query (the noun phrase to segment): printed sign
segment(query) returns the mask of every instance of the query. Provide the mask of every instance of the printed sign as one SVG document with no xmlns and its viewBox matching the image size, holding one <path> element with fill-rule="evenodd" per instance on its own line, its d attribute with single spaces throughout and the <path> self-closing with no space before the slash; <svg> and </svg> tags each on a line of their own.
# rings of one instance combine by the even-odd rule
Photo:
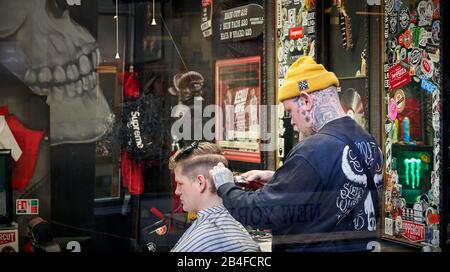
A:
<svg viewBox="0 0 450 272">
<path fill-rule="evenodd" d="M 0 230 L 0 253 L 5 252 L 18 252 L 18 230 L 16 229 L 12 229 L 10 230 Z"/>
<path fill-rule="evenodd" d="M 224 148 L 225 157 L 230 160 L 250 162 L 257 163 L 261 163 L 261 148 L 259 139 L 261 138 L 260 123 L 261 83 L 260 64 L 261 60 L 259 56 L 216 61 L 216 112 L 222 112 L 216 120 L 216 143 Z"/>
<path fill-rule="evenodd" d="M 264 19 L 264 10 L 261 5 L 253 4 L 249 4 L 241 7 L 225 10 L 221 12 L 220 24 L 220 41 L 239 41 L 243 40 L 250 39 L 257 37 L 263 33 Z"/>
<path fill-rule="evenodd" d="M 408 69 L 404 67 L 406 65 L 399 63 L 389 69 L 388 74 L 390 89 L 391 91 L 399 88 L 409 83 L 411 80 L 410 74 Z"/>
<path fill-rule="evenodd" d="M 39 214 L 39 200 L 37 199 L 17 199 L 16 202 L 16 214 L 24 215 Z"/>
<path fill-rule="evenodd" d="M 425 237 L 425 229 L 424 224 L 420 224 L 410 221 L 403 220 L 402 224 L 402 228 L 404 229 L 402 236 L 410 241 L 415 242 L 417 242 L 424 241 Z"/>
</svg>

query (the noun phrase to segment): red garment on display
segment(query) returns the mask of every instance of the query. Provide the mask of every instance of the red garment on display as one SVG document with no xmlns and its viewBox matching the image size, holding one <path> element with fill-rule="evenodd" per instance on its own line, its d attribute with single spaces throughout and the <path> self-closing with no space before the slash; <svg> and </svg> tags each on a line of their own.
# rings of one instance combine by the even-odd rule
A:
<svg viewBox="0 0 450 272">
<path fill-rule="evenodd" d="M 127 151 L 123 148 L 121 157 L 122 171 L 122 186 L 127 188 L 131 195 L 137 195 L 142 194 L 144 190 L 143 174 L 143 162 L 138 162 L 129 158 Z"/>
<path fill-rule="evenodd" d="M 12 167 L 13 189 L 22 190 L 26 187 L 33 176 L 37 161 L 38 157 L 40 143 L 44 135 L 44 131 L 37 131 L 29 129 L 25 127 L 17 120 L 16 116 L 12 115 L 8 115 L 6 118 L 9 127 L 23 153 L 18 161 L 13 163 Z"/>
<path fill-rule="evenodd" d="M 7 123 L 14 137 L 22 151 L 22 155 L 17 162 L 13 162 L 12 169 L 13 189 L 22 190 L 26 187 L 33 176 L 38 156 L 39 148 L 40 143 L 44 135 L 44 131 L 37 131 L 26 128 L 18 121 L 16 115 L 9 115 L 8 107 L 3 105 L 0 109 L 0 115 L 4 115 Z"/>
<path fill-rule="evenodd" d="M 8 107 L 6 106 L 0 106 L 0 116 L 7 116 L 9 114 Z"/>
<path fill-rule="evenodd" d="M 140 95 L 140 83 L 138 79 L 138 75 L 136 72 L 130 73 L 132 72 L 122 72 L 120 76 L 121 81 L 124 87 L 124 97 L 128 99 L 138 99 Z"/>
</svg>

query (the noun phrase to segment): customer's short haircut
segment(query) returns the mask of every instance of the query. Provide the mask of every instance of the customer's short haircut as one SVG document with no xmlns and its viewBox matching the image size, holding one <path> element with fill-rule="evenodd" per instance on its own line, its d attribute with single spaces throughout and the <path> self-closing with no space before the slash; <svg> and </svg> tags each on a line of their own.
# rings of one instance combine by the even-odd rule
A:
<svg viewBox="0 0 450 272">
<path fill-rule="evenodd" d="M 221 147 L 216 144 L 211 143 L 207 142 L 201 142 L 197 144 L 199 145 L 190 146 L 189 154 L 187 156 L 183 156 L 182 159 L 176 159 L 178 155 L 187 150 L 185 148 L 177 152 L 171 159 L 169 163 L 169 169 L 173 171 L 176 167 L 180 167 L 182 175 L 187 176 L 192 182 L 196 177 L 198 175 L 203 175 L 208 181 L 211 186 L 211 192 L 215 193 L 217 190 L 214 185 L 211 175 L 209 173 L 210 170 L 220 162 L 226 167 L 228 167 L 228 163 L 227 159 L 223 155 L 223 151 Z"/>
<path fill-rule="evenodd" d="M 174 170 L 178 163 L 180 163 L 198 155 L 213 154 L 223 155 L 223 149 L 218 145 L 213 143 L 207 142 L 194 142 L 195 144 L 182 149 L 176 152 L 175 155 L 170 158 L 169 163 L 169 168 L 170 170 Z M 186 156 L 182 156 L 181 160 L 176 158 L 181 157 L 182 153 L 186 153 L 184 152 L 189 151 L 189 154 Z"/>
</svg>

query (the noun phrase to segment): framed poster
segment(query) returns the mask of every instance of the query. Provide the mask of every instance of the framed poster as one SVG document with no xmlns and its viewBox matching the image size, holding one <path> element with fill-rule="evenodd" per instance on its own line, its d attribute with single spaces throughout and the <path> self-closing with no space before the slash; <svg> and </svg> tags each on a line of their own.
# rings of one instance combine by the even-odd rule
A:
<svg viewBox="0 0 450 272">
<path fill-rule="evenodd" d="M 261 60 L 260 56 L 254 56 L 242 58 L 216 61 L 215 70 L 215 86 L 216 108 L 216 143 L 224 149 L 225 157 L 230 160 L 257 163 L 261 163 L 261 145 L 259 140 L 261 135 L 260 124 L 261 82 Z"/>
<path fill-rule="evenodd" d="M 142 63 L 160 60 L 162 57 L 163 44 L 162 46 L 162 22 L 159 15 L 161 12 L 161 4 L 158 2 L 155 3 L 155 13 L 153 16 L 153 8 L 152 1 L 147 1 L 145 2 L 136 3 L 136 17 L 135 15 L 136 26 L 140 26 L 135 29 L 136 33 L 135 48 L 136 48 L 135 55 L 135 62 Z M 156 24 L 152 24 L 153 18 Z"/>
</svg>

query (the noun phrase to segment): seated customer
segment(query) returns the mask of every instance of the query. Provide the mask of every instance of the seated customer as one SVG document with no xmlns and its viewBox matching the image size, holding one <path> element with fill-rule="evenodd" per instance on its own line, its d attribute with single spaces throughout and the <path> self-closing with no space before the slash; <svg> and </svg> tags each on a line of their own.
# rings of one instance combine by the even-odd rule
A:
<svg viewBox="0 0 450 272">
<path fill-rule="evenodd" d="M 171 251 L 174 252 L 256 252 L 261 251 L 259 247 L 252 239 L 244 227 L 232 217 L 222 203 L 222 199 L 218 195 L 211 176 L 209 172 L 218 162 L 228 165 L 227 161 L 223 155 L 220 147 L 214 144 L 206 142 L 199 143 L 195 142 L 188 147 L 179 151 L 170 163 L 169 168 L 175 172 L 176 186 L 175 194 L 179 195 L 184 211 L 193 212 L 197 213 L 198 217 L 182 236 Z"/>
</svg>

